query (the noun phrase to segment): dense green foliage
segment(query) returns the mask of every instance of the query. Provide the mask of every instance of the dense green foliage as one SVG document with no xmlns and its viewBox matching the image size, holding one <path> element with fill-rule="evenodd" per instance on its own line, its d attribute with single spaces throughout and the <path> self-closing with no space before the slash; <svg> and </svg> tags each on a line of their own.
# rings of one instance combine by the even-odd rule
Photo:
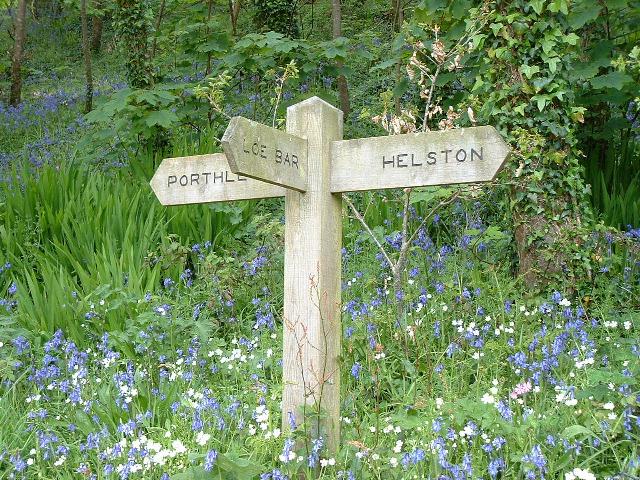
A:
<svg viewBox="0 0 640 480">
<path fill-rule="evenodd" d="M 14 108 L 0 102 L 0 478 L 215 478 L 275 480 L 299 478 L 383 479 L 636 478 L 640 475 L 640 173 L 640 90 L 639 3 L 633 0 L 421 1 L 406 8 L 403 27 L 394 32 L 392 2 L 343 0 L 343 38 L 331 38 L 331 2 L 186 0 L 91 1 L 88 13 L 104 20 L 102 48 L 93 55 L 95 110 L 82 114 L 83 70 L 78 1 L 34 0 L 29 7 L 22 104 Z M 282 199 L 162 208 L 147 183 L 162 158 L 215 152 L 230 115 L 239 115 L 283 127 L 286 107 L 316 94 L 336 106 L 338 75 L 347 77 L 352 111 L 345 124 L 345 138 L 494 124 L 514 150 L 498 180 L 487 185 L 362 193 L 349 197 L 371 228 L 372 238 L 345 206 L 343 264 L 342 445 L 333 453 L 300 424 L 286 437 L 281 416 L 284 209 Z M 394 262 L 402 256 L 403 213 L 412 238 L 398 288 L 378 244 Z M 0 52 L 11 51 L 13 1 L 0 1 Z M 0 55 L 0 99 L 9 93 L 10 57 Z"/>
</svg>

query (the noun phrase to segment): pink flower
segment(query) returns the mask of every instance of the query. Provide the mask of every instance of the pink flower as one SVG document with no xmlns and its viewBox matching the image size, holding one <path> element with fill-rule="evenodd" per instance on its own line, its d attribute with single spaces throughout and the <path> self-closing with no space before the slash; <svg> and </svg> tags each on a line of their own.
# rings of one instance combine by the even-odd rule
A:
<svg viewBox="0 0 640 480">
<path fill-rule="evenodd" d="M 519 384 L 515 386 L 514 390 L 511 392 L 510 397 L 513 399 L 515 399 L 522 395 L 531 391 L 532 390 L 532 386 L 530 381 L 526 381 Z"/>
</svg>

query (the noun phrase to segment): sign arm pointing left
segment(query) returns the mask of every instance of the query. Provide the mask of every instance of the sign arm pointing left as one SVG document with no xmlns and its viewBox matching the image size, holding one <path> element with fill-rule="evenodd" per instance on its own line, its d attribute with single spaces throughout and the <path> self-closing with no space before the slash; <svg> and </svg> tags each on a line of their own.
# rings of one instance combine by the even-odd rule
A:
<svg viewBox="0 0 640 480">
<path fill-rule="evenodd" d="M 162 205 L 166 206 L 254 199 L 285 196 L 285 189 L 281 187 L 242 176 L 230 171 L 227 159 L 223 153 L 171 158 L 164 159 L 158 168 L 150 182 L 151 187 Z"/>
<path fill-rule="evenodd" d="M 222 138 L 221 143 L 228 160 L 232 172 L 273 184 L 282 186 L 304 193 L 307 189 L 307 140 L 302 138 L 250 120 L 243 117 L 233 117 L 230 122 Z"/>
</svg>

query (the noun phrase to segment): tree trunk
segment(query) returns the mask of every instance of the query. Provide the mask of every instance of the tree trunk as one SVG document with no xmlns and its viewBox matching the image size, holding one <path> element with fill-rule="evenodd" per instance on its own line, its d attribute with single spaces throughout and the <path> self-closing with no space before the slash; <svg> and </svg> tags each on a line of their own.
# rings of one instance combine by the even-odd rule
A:
<svg viewBox="0 0 640 480">
<path fill-rule="evenodd" d="M 533 291 L 540 291 L 548 283 L 551 276 L 562 274 L 562 264 L 567 259 L 557 254 L 553 255 L 549 254 L 560 235 L 561 225 L 550 221 L 543 215 L 514 214 L 515 226 L 514 232 L 516 248 L 518 257 L 518 274 L 523 281 L 525 286 Z M 531 243 L 531 239 L 539 236 L 544 232 L 539 244 Z"/>
<path fill-rule="evenodd" d="M 340 108 L 343 111 L 345 122 L 350 112 L 350 101 L 347 81 L 344 75 L 339 75 L 337 80 L 340 100 Z M 341 36 L 341 0 L 332 0 L 332 21 L 333 39 L 337 38 Z M 337 65 L 339 69 L 343 66 L 343 62 L 339 61 Z"/>
<path fill-rule="evenodd" d="M 206 33 L 206 39 L 208 42 L 210 33 L 210 29 L 209 25 L 211 20 L 213 0 L 207 0 L 207 22 L 205 31 Z M 212 66 L 212 56 L 211 51 L 207 51 L 207 65 L 205 75 L 206 76 L 210 75 Z M 211 117 L 209 117 L 209 121 L 211 121 Z M 211 109 L 210 112 L 211 115 Z"/>
<path fill-rule="evenodd" d="M 403 9 L 402 0 L 392 0 L 392 21 L 393 31 L 397 33 L 400 31 L 404 18 L 404 14 Z M 396 84 L 400 83 L 402 75 L 402 67 L 400 61 L 396 66 Z M 400 117 L 401 114 L 401 101 L 400 97 L 395 97 L 395 114 Z"/>
<path fill-rule="evenodd" d="M 99 53 L 101 47 L 103 24 L 102 12 L 96 12 L 92 17 L 92 31 L 91 50 L 95 53 Z M 101 0 L 95 0 L 93 5 L 95 10 L 99 10 L 101 7 Z"/>
<path fill-rule="evenodd" d="M 400 28 L 402 25 L 404 18 L 404 16 L 402 0 L 392 0 L 392 26 L 394 32 L 399 32 Z"/>
<path fill-rule="evenodd" d="M 155 57 L 157 45 L 157 39 L 160 29 L 164 14 L 166 5 L 166 1 L 162 0 L 160 6 L 158 16 L 156 22 L 153 43 L 151 57 L 153 60 Z"/>
<path fill-rule="evenodd" d="M 21 100 L 22 77 L 21 73 L 24 50 L 26 25 L 26 0 L 19 0 L 18 4 L 18 8 L 15 20 L 15 38 L 14 49 L 12 57 L 11 76 L 12 79 L 10 93 L 9 104 L 13 106 L 17 106 Z"/>
<path fill-rule="evenodd" d="M 132 88 L 142 89 L 154 87 L 154 76 L 151 56 L 150 33 L 153 27 L 149 18 L 150 11 L 149 0 L 117 0 L 118 5 L 117 12 L 118 19 L 116 23 L 118 35 L 126 53 L 127 79 Z"/>
<path fill-rule="evenodd" d="M 82 46 L 84 61 L 86 82 L 85 113 L 91 112 L 92 108 L 93 89 L 92 66 L 92 61 L 91 56 L 88 23 L 86 4 L 88 0 L 81 0 L 81 13 L 82 35 Z"/>
<path fill-rule="evenodd" d="M 229 0 L 229 8 L 230 16 L 232 27 L 232 34 L 235 38 L 237 35 L 237 24 L 240 10 L 242 5 L 241 0 Z"/>
</svg>

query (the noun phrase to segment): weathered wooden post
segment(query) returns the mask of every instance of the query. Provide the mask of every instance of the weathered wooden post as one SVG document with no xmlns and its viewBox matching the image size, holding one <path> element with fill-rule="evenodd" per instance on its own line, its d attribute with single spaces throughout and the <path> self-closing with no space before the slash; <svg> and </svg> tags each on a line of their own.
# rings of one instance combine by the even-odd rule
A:
<svg viewBox="0 0 640 480">
<path fill-rule="evenodd" d="M 341 349 L 341 321 L 340 316 L 341 282 L 341 244 L 342 238 L 341 195 L 330 193 L 331 141 L 342 139 L 343 112 L 318 98 L 314 97 L 287 108 L 287 132 L 307 139 L 307 190 L 303 193 L 291 190 L 286 191 L 285 221 L 284 340 L 283 372 L 284 378 L 283 407 L 283 425 L 287 428 L 292 417 L 298 425 L 305 418 L 313 423 L 312 436 L 323 436 L 330 451 L 337 450 L 339 442 L 340 374 L 338 359 Z"/>
<path fill-rule="evenodd" d="M 484 126 L 440 132 L 431 132 L 350 140 L 342 140 L 343 112 L 315 96 L 287 109 L 287 133 L 241 117 L 232 118 L 221 142 L 226 155 L 218 154 L 165 159 L 151 181 L 151 186 L 163 205 L 170 205 L 285 196 L 286 204 L 283 351 L 283 426 L 285 431 L 304 422 L 312 439 L 323 436 L 329 451 L 336 451 L 339 445 L 340 373 L 338 358 L 341 352 L 341 193 L 346 192 L 391 188 L 483 182 L 493 180 L 509 154 L 509 148 L 493 127 Z"/>
</svg>

